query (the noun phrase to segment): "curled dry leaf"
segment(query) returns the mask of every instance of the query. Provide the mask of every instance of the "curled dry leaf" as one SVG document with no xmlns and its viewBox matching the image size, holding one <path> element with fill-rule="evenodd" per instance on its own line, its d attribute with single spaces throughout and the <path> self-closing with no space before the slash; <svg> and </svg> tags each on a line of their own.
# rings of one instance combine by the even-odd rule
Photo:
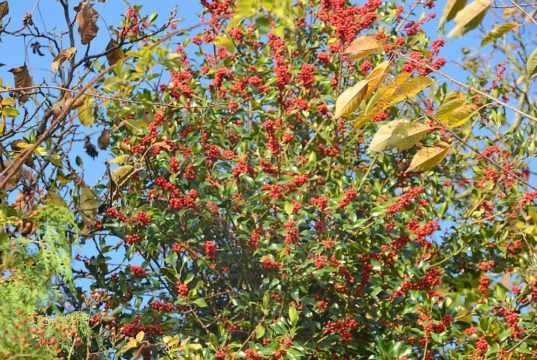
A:
<svg viewBox="0 0 537 360">
<path fill-rule="evenodd" d="M 81 44 L 86 45 L 90 43 L 97 34 L 99 27 L 97 26 L 97 22 L 99 15 L 93 8 L 92 4 L 90 4 L 85 0 L 80 2 L 78 6 L 75 7 L 75 11 L 77 11 L 76 21 L 79 26 L 78 31 L 81 38 Z"/>
<path fill-rule="evenodd" d="M 110 143 L 110 137 L 111 133 L 110 130 L 105 128 L 100 135 L 98 139 L 98 145 L 101 150 L 106 150 Z"/>
<path fill-rule="evenodd" d="M 427 125 L 415 122 L 411 122 L 400 119 L 398 119 L 380 127 L 376 133 L 367 151 L 382 151 L 394 148 L 401 150 L 407 150 L 414 146 L 427 134 L 430 129 Z"/>
<path fill-rule="evenodd" d="M 118 47 L 118 42 L 112 39 L 108 44 L 106 48 L 107 53 L 106 56 L 108 62 L 110 66 L 114 65 L 124 57 L 124 54 L 121 48 Z"/>
<path fill-rule="evenodd" d="M 443 142 L 439 142 L 431 147 L 423 147 L 415 154 L 409 167 L 406 172 L 417 172 L 426 171 L 431 169 L 439 163 L 448 155 L 450 148 L 449 144 Z"/>
<path fill-rule="evenodd" d="M 358 60 L 365 57 L 377 52 L 383 50 L 383 43 L 379 40 L 378 40 L 373 36 L 365 36 L 356 39 L 345 49 L 344 54 L 350 56 L 353 60 Z"/>
<path fill-rule="evenodd" d="M 8 71 L 13 73 L 15 82 L 15 88 L 25 88 L 33 86 L 33 81 L 26 65 L 21 66 L 13 68 Z M 29 95 L 27 95 L 29 90 L 21 90 L 19 93 L 19 101 L 23 103 L 29 99 Z"/>
<path fill-rule="evenodd" d="M 335 117 L 340 117 L 348 115 L 352 113 L 357 110 L 360 104 L 364 99 L 367 92 L 369 80 L 361 80 L 353 86 L 344 91 L 338 98 L 336 102 Z"/>
<path fill-rule="evenodd" d="M 65 50 L 62 50 L 54 59 L 51 66 L 53 71 L 57 71 L 59 67 L 64 61 L 69 60 L 73 57 L 77 50 L 74 46 Z"/>
</svg>

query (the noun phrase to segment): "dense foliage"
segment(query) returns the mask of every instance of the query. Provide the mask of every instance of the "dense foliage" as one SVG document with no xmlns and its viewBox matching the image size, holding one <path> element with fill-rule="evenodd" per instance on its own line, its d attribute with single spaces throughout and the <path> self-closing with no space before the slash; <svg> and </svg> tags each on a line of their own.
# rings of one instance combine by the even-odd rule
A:
<svg viewBox="0 0 537 360">
<path fill-rule="evenodd" d="M 87 66 L 94 80 L 82 77 L 76 86 L 63 77 L 55 107 L 37 109 L 54 119 L 23 134 L 5 119 L 22 117 L 25 100 L 46 96 L 27 92 L 32 85 L 16 75 L 28 70 L 14 69 L 19 107 L 11 97 L 2 101 L 4 142 L 11 138 L 11 151 L 2 154 L 12 165 L 34 160 L 20 169 L 5 165 L 1 177 L 3 186 L 0 295 L 9 301 L 0 307 L 5 338 L 0 343 L 5 357 L 220 359 L 356 359 L 531 359 L 537 356 L 535 314 L 537 291 L 535 245 L 537 210 L 534 206 L 537 193 L 530 179 L 537 115 L 532 78 L 537 72 L 534 13 L 529 6 L 513 5 L 498 9 L 488 1 L 448 1 L 444 10 L 433 1 L 405 2 L 325 0 L 293 1 L 202 0 L 205 21 L 183 30 L 173 20 L 158 28 L 154 16 L 144 16 L 142 6 L 131 6 L 103 55 L 75 57 L 76 47 L 57 56 L 52 68 Z M 94 187 L 85 183 L 80 157 L 76 169 L 67 155 L 75 137 L 88 132 L 80 125 L 99 130 L 99 147 L 112 153 L 105 175 Z M 444 27 L 455 25 L 448 35 L 471 37 L 487 12 L 482 49 L 463 48 L 464 83 L 444 73 Z M 96 37 L 93 3 L 84 1 L 75 10 L 82 45 Z M 83 142 L 88 155 L 95 158 L 97 151 L 90 136 Z M 430 25 L 438 11 L 443 13 L 440 31 Z M 499 54 L 489 64 L 480 56 Z M 78 121 L 76 129 L 64 124 Z"/>
</svg>

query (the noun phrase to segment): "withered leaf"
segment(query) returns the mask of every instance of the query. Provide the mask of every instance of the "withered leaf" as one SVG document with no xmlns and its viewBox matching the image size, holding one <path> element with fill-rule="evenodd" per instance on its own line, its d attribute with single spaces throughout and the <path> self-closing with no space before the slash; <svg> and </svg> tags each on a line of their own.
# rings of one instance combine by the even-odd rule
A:
<svg viewBox="0 0 537 360">
<path fill-rule="evenodd" d="M 105 128 L 102 132 L 98 139 L 98 145 L 101 150 L 106 150 L 110 143 L 110 137 L 111 133 L 110 130 Z"/>
<path fill-rule="evenodd" d="M 33 81 L 26 65 L 21 66 L 13 68 L 8 71 L 13 73 L 15 82 L 15 88 L 25 88 L 33 86 Z M 30 90 L 20 90 L 19 101 L 23 103 L 29 99 L 29 95 L 25 94 Z"/>
<path fill-rule="evenodd" d="M 89 4 L 86 0 L 82 0 L 76 8 L 75 6 L 75 11 L 77 11 L 76 21 L 79 27 L 78 31 L 81 38 L 81 43 L 85 45 L 89 44 L 95 37 L 99 29 L 97 22 L 99 15 L 93 8 L 92 4 Z"/>
<path fill-rule="evenodd" d="M 74 46 L 65 50 L 62 50 L 54 59 L 51 66 L 53 71 L 57 71 L 59 67 L 64 61 L 69 60 L 73 57 L 77 50 Z"/>
<path fill-rule="evenodd" d="M 0 2 L 0 21 L 7 15 L 9 14 L 9 6 L 7 1 L 2 1 L 4 2 Z"/>
</svg>

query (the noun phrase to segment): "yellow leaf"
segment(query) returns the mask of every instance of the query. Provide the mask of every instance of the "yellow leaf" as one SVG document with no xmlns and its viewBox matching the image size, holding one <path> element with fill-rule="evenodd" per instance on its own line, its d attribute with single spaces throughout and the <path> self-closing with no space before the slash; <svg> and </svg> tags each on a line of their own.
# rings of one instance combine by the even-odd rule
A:
<svg viewBox="0 0 537 360">
<path fill-rule="evenodd" d="M 423 124 L 415 122 L 410 122 L 398 119 L 380 127 L 374 137 L 367 151 L 382 151 L 394 148 L 401 150 L 405 150 L 409 149 L 418 143 L 429 131 L 429 127 Z"/>
<path fill-rule="evenodd" d="M 112 180 L 117 184 L 118 184 L 122 181 L 131 173 L 133 169 L 133 165 L 125 165 L 117 168 L 111 173 Z"/>
<path fill-rule="evenodd" d="M 467 99 L 463 93 L 458 91 L 453 91 L 448 93 L 439 108 L 436 114 L 436 119 L 445 125 L 451 128 L 463 125 L 465 123 L 473 116 L 477 113 L 479 108 L 474 103 L 467 103 Z"/>
<path fill-rule="evenodd" d="M 235 49 L 234 43 L 233 42 L 230 38 L 222 36 L 217 36 L 213 39 L 213 43 L 218 46 L 221 46 L 227 49 L 230 53 L 234 51 Z"/>
<path fill-rule="evenodd" d="M 343 54 L 348 55 L 354 60 L 358 60 L 383 49 L 384 44 L 373 36 L 364 36 L 354 40 L 345 50 Z"/>
<path fill-rule="evenodd" d="M 435 145 L 431 147 L 424 147 L 419 150 L 415 155 L 407 171 L 410 172 L 417 172 L 430 170 L 445 158 L 449 152 L 450 148 L 449 144 L 444 142 L 440 142 Z"/>
<path fill-rule="evenodd" d="M 137 333 L 136 337 L 136 341 L 139 343 L 141 343 L 143 340 L 145 336 L 145 333 L 143 331 L 139 331 L 141 332 Z"/>
<path fill-rule="evenodd" d="M 480 24 L 484 17 L 491 4 L 491 0 L 476 0 L 470 4 L 463 9 L 458 12 L 454 19 L 456 25 L 451 31 L 448 35 L 448 37 L 459 37 L 463 35 L 469 31 L 476 28 Z"/>
<path fill-rule="evenodd" d="M 445 22 L 450 20 L 454 18 L 457 13 L 466 5 L 466 0 L 448 0 L 445 7 L 444 8 L 442 16 L 439 22 L 439 28 L 442 28 Z"/>
<path fill-rule="evenodd" d="M 71 47 L 71 48 L 64 50 L 61 51 L 54 59 L 51 66 L 53 71 L 57 71 L 59 67 L 64 61 L 69 60 L 73 57 L 77 50 L 75 47 Z"/>
<path fill-rule="evenodd" d="M 384 61 L 379 64 L 368 74 L 364 80 L 369 81 L 367 91 L 365 96 L 366 100 L 378 87 L 384 80 L 389 71 L 389 67 L 391 63 L 390 61 Z"/>
<path fill-rule="evenodd" d="M 348 115 L 352 113 L 357 110 L 360 104 L 364 98 L 367 92 L 368 84 L 368 80 L 361 80 L 353 86 L 342 93 L 337 99 L 336 104 L 335 117 L 340 117 Z"/>
<path fill-rule="evenodd" d="M 496 27 L 485 35 L 481 42 L 480 47 L 482 47 L 505 35 L 506 34 L 519 26 L 516 22 L 507 22 Z"/>
<path fill-rule="evenodd" d="M 112 163 L 116 163 L 120 164 L 124 163 L 126 159 L 126 155 L 121 155 L 117 157 L 116 157 L 109 162 Z"/>
<path fill-rule="evenodd" d="M 395 89 L 390 97 L 386 108 L 394 105 L 404 100 L 411 98 L 426 88 L 435 83 L 432 79 L 424 77 L 415 77 L 417 78 L 412 78 L 399 85 L 397 84 L 395 85 Z"/>
<path fill-rule="evenodd" d="M 78 116 L 80 121 L 84 126 L 89 127 L 93 125 L 94 124 L 93 107 L 93 101 L 92 96 L 88 95 L 84 95 L 84 100 L 82 104 L 78 109 Z"/>
</svg>

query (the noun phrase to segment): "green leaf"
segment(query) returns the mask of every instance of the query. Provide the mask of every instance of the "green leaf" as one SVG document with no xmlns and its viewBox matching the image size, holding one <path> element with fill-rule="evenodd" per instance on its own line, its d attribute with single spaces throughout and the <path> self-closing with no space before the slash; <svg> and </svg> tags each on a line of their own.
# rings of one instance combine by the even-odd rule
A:
<svg viewBox="0 0 537 360">
<path fill-rule="evenodd" d="M 131 173 L 133 169 L 133 165 L 125 165 L 117 168 L 111 172 L 111 176 L 113 181 L 117 184 L 118 184 L 122 181 Z"/>
<path fill-rule="evenodd" d="M 288 312 L 289 310 L 289 318 L 292 324 L 295 325 L 297 322 L 298 318 L 297 311 L 296 307 L 292 306 L 290 306 Z"/>
<path fill-rule="evenodd" d="M 448 35 L 448 37 L 459 37 L 463 35 L 471 30 L 476 28 L 480 24 L 489 8 L 490 8 L 491 2 L 490 0 L 476 0 L 470 4 L 460 11 L 457 14 L 454 19 L 456 25 L 451 31 Z"/>
<path fill-rule="evenodd" d="M 94 123 L 93 108 L 93 103 L 92 96 L 85 96 L 83 103 L 78 109 L 78 116 L 80 121 L 83 125 L 87 127 L 91 127 Z"/>
<path fill-rule="evenodd" d="M 203 298 L 199 298 L 194 301 L 193 300 L 193 304 L 197 305 L 198 307 L 203 308 L 208 306 L 207 302 Z"/>
<path fill-rule="evenodd" d="M 291 202 L 287 201 L 286 201 L 284 205 L 285 212 L 289 215 L 291 215 L 293 211 L 293 204 Z"/>
<path fill-rule="evenodd" d="M 362 80 L 357 83 L 353 86 L 344 91 L 337 99 L 336 104 L 335 117 L 340 117 L 345 116 L 351 114 L 358 109 L 360 104 L 364 98 L 367 92 L 368 80 Z"/>
<path fill-rule="evenodd" d="M 426 171 L 431 169 L 439 163 L 446 157 L 449 152 L 450 148 L 449 144 L 442 142 L 440 142 L 432 147 L 423 147 L 415 154 L 409 167 L 406 172 L 417 172 Z"/>
<path fill-rule="evenodd" d="M 457 13 L 462 9 L 463 9 L 466 4 L 466 0 L 448 0 L 445 7 L 444 8 L 442 16 L 439 22 L 439 28 L 442 28 L 446 21 L 449 21 L 454 18 Z"/>
<path fill-rule="evenodd" d="M 526 67 L 528 76 L 529 79 L 533 78 L 537 73 L 537 47 L 531 54 L 528 58 Z"/>
<path fill-rule="evenodd" d="M 266 331 L 264 327 L 262 326 L 258 326 L 256 329 L 256 339 L 259 339 L 263 337 Z"/>
<path fill-rule="evenodd" d="M 401 119 L 397 119 L 379 128 L 372 141 L 367 151 L 382 151 L 397 148 L 400 150 L 406 150 L 411 148 L 417 144 L 428 132 L 430 128 L 423 124 L 415 122 L 409 122 Z"/>
<path fill-rule="evenodd" d="M 506 23 L 498 26 L 491 31 L 487 33 L 484 37 L 481 42 L 480 47 L 484 47 L 486 45 L 503 36 L 512 30 L 518 27 L 518 24 L 515 22 L 508 22 Z"/>
</svg>

